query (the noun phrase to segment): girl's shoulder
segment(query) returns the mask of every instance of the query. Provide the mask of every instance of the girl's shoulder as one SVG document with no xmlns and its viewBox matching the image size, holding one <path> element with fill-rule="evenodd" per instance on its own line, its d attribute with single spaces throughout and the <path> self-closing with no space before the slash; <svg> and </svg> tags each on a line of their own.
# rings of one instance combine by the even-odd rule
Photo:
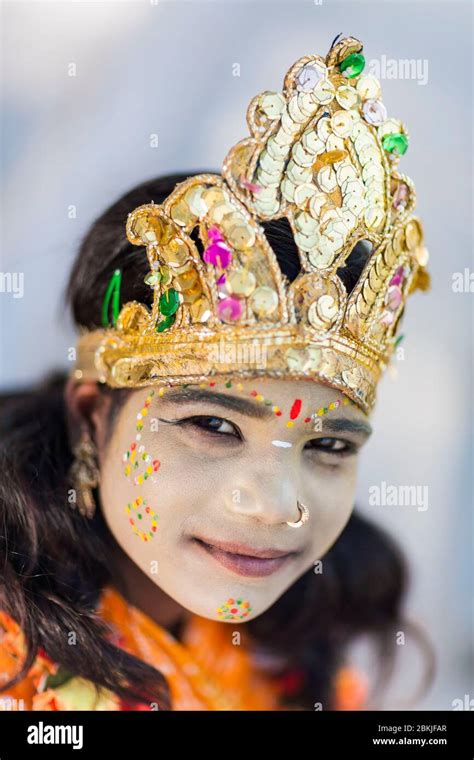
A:
<svg viewBox="0 0 474 760">
<path fill-rule="evenodd" d="M 16 621 L 5 612 L 0 611 L 0 711 L 15 710 L 86 710 L 107 711 L 147 709 L 145 705 L 135 705 L 133 708 L 112 692 L 68 671 L 49 657 L 44 650 L 40 649 L 26 674 L 14 685 L 2 690 L 2 685 L 11 680 L 21 669 L 26 658 L 27 650 L 24 634 Z M 364 673 L 353 666 L 346 665 L 339 668 L 332 681 L 335 710 L 365 710 L 368 690 L 368 681 Z M 296 685 L 292 682 L 296 678 L 289 674 L 282 685 L 285 692 L 289 694 Z"/>
<path fill-rule="evenodd" d="M 123 710 L 121 701 L 115 694 L 96 685 L 85 679 L 72 674 L 49 658 L 44 650 L 40 649 L 27 673 L 14 685 L 2 690 L 2 685 L 7 683 L 21 670 L 26 658 L 27 650 L 24 635 L 18 623 L 7 613 L 0 611 L 0 711 L 45 710 Z"/>
</svg>

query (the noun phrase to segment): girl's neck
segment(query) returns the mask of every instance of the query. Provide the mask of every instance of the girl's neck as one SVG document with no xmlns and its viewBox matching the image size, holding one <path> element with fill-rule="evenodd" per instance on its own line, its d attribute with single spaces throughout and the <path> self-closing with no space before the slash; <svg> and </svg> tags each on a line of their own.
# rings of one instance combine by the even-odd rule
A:
<svg viewBox="0 0 474 760">
<path fill-rule="evenodd" d="M 183 626 L 191 616 L 190 612 L 179 604 L 167 594 L 135 564 L 115 541 L 112 547 L 111 558 L 113 569 L 111 582 L 128 603 L 139 609 L 156 623 L 170 632 L 175 638 L 179 638 Z"/>
</svg>

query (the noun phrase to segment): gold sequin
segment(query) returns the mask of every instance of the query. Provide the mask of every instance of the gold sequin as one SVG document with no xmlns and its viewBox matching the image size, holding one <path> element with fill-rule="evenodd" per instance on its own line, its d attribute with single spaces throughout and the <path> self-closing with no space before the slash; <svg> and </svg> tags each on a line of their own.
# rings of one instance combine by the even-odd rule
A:
<svg viewBox="0 0 474 760">
<path fill-rule="evenodd" d="M 315 328 L 322 328 L 324 329 L 330 326 L 333 319 L 337 313 L 337 307 L 332 296 L 326 295 L 318 297 L 318 300 L 311 304 L 308 310 L 308 322 Z M 332 317 L 328 316 L 332 313 Z"/>
<path fill-rule="evenodd" d="M 281 145 L 276 141 L 275 136 L 271 136 L 267 142 L 267 150 L 269 155 L 276 159 L 285 159 L 288 153 L 288 145 Z"/>
<path fill-rule="evenodd" d="M 298 105 L 303 114 L 309 117 L 313 115 L 317 107 L 311 93 L 309 92 L 299 92 L 297 97 L 298 99 Z"/>
<path fill-rule="evenodd" d="M 334 113 L 331 119 L 331 126 L 335 134 L 344 138 L 351 135 L 354 123 L 353 112 L 341 110 Z"/>
<path fill-rule="evenodd" d="M 257 181 L 258 183 L 268 187 L 278 187 L 280 183 L 281 176 L 279 172 L 272 174 L 266 171 L 261 167 L 259 166 L 257 170 Z"/>
<path fill-rule="evenodd" d="M 367 226 L 371 230 L 377 230 L 384 221 L 384 209 L 380 206 L 369 206 L 366 210 L 364 214 L 364 219 Z"/>
<path fill-rule="evenodd" d="M 198 280 L 198 271 L 194 268 L 190 268 L 189 270 L 175 276 L 173 281 L 173 285 L 175 289 L 182 292 L 192 288 L 195 286 Z"/>
<path fill-rule="evenodd" d="M 243 219 L 241 222 L 229 228 L 227 235 L 228 241 L 236 250 L 246 250 L 252 247 L 255 242 L 255 231 Z"/>
<path fill-rule="evenodd" d="M 198 298 L 200 298 L 202 294 L 202 287 L 200 282 L 198 281 L 193 287 L 189 288 L 185 291 L 182 292 L 182 298 L 184 303 L 188 304 L 192 304 L 196 302 Z"/>
<path fill-rule="evenodd" d="M 405 249 L 405 233 L 403 229 L 397 229 L 393 237 L 392 244 L 393 251 L 398 255 Z"/>
<path fill-rule="evenodd" d="M 360 77 L 356 85 L 357 91 L 363 100 L 372 99 L 377 99 L 381 96 L 381 91 L 380 82 L 374 77 L 368 75 Z"/>
<path fill-rule="evenodd" d="M 307 212 L 302 212 L 295 216 L 295 226 L 297 230 L 305 235 L 310 235 L 315 233 L 319 229 L 319 225 L 318 221 Z"/>
<path fill-rule="evenodd" d="M 263 317 L 270 315 L 275 311 L 278 306 L 278 295 L 276 291 L 267 286 L 260 286 L 254 290 L 250 297 L 250 303 L 251 307 L 256 314 Z"/>
<path fill-rule="evenodd" d="M 380 164 L 381 158 L 380 152 L 378 148 L 374 145 L 369 144 L 362 149 L 359 154 L 359 159 L 363 167 L 369 163 L 376 163 Z"/>
<path fill-rule="evenodd" d="M 215 205 L 211 207 L 208 214 L 210 219 L 214 222 L 219 225 L 227 214 L 231 214 L 234 213 L 234 207 L 227 203 L 223 202 Z"/>
<path fill-rule="evenodd" d="M 284 178 L 282 182 L 280 188 L 281 186 L 281 191 L 284 198 L 290 203 L 295 202 L 295 185 L 288 178 Z M 301 204 L 296 204 L 299 205 Z"/>
<path fill-rule="evenodd" d="M 295 122 L 300 123 L 304 123 L 307 119 L 307 115 L 300 110 L 298 99 L 298 94 L 295 94 L 290 100 L 288 104 L 288 110 L 291 117 Z"/>
<path fill-rule="evenodd" d="M 335 95 L 335 89 L 331 82 L 327 79 L 323 79 L 317 85 L 313 92 L 314 99 L 319 103 L 324 104 L 328 104 L 334 99 Z"/>
<path fill-rule="evenodd" d="M 131 302 L 122 306 L 116 325 L 117 329 L 121 331 L 142 333 L 147 327 L 149 323 L 150 317 L 148 310 L 144 305 L 136 302 Z"/>
<path fill-rule="evenodd" d="M 274 138 L 275 142 L 279 145 L 284 146 L 289 150 L 290 147 L 293 142 L 293 135 L 285 131 L 285 130 L 281 128 L 275 133 Z"/>
<path fill-rule="evenodd" d="M 344 85 L 337 88 L 336 93 L 336 99 L 340 106 L 345 109 L 350 109 L 356 107 L 358 104 L 359 99 L 357 91 L 351 86 Z"/>
<path fill-rule="evenodd" d="M 368 207 L 373 206 L 379 206 L 384 207 L 384 195 L 380 188 L 376 188 L 374 189 L 368 189 L 365 195 L 366 202 Z"/>
<path fill-rule="evenodd" d="M 196 221 L 196 215 L 192 212 L 187 203 L 184 199 L 182 199 L 172 205 L 170 209 L 170 215 L 174 222 L 181 226 L 185 227 L 192 224 Z"/>
<path fill-rule="evenodd" d="M 294 238 L 297 245 L 301 250 L 305 251 L 309 251 L 317 246 L 319 241 L 319 234 L 320 233 L 316 232 L 310 235 L 305 235 L 299 232 L 295 232 Z"/>
<path fill-rule="evenodd" d="M 334 320 L 337 315 L 338 311 L 338 304 L 335 298 L 332 295 L 326 294 L 319 297 L 316 303 L 316 306 L 318 314 L 323 321 L 330 323 Z"/>
<path fill-rule="evenodd" d="M 366 205 L 365 200 L 361 195 L 350 193 L 345 198 L 344 202 L 347 207 L 351 212 L 359 217 L 364 210 Z"/>
<path fill-rule="evenodd" d="M 345 162 L 336 167 L 336 176 L 338 181 L 341 186 L 348 179 L 355 179 L 357 176 L 356 171 L 353 165 Z"/>
<path fill-rule="evenodd" d="M 203 201 L 202 196 L 205 189 L 201 186 L 197 186 L 199 187 L 194 187 L 187 191 L 184 196 L 184 199 L 188 205 L 191 211 L 195 216 L 199 218 L 205 214 L 207 210 L 206 204 Z"/>
<path fill-rule="evenodd" d="M 202 202 L 208 211 L 214 206 L 219 203 L 225 203 L 229 201 L 227 195 L 222 188 L 215 186 L 204 189 L 202 196 Z"/>
<path fill-rule="evenodd" d="M 326 148 L 325 143 L 319 136 L 316 131 L 312 130 L 304 133 L 302 138 L 302 142 L 306 150 L 310 153 L 317 155 L 324 152 Z"/>
<path fill-rule="evenodd" d="M 324 166 L 318 173 L 317 178 L 318 184 L 323 191 L 329 193 L 333 191 L 337 187 L 337 182 L 336 175 L 334 169 L 330 166 Z"/>
<path fill-rule="evenodd" d="M 172 271 L 169 266 L 164 265 L 159 268 L 160 282 L 162 286 L 166 287 L 171 284 L 173 277 L 173 272 L 176 272 L 175 268 L 172 273 Z M 187 266 L 193 266 L 193 262 L 188 262 Z"/>
<path fill-rule="evenodd" d="M 318 268 L 323 269 L 331 265 L 334 258 L 334 252 L 327 247 L 327 239 L 320 239 L 317 249 L 308 252 L 308 259 L 312 265 Z"/>
<path fill-rule="evenodd" d="M 256 286 L 256 279 L 253 273 L 242 268 L 234 271 L 227 278 L 226 283 L 226 287 L 229 293 L 239 296 L 248 297 L 254 290 Z"/>
<path fill-rule="evenodd" d="M 293 194 L 293 200 L 299 208 L 305 208 L 309 200 L 313 197 L 316 192 L 316 188 L 312 184 L 308 183 L 304 183 L 297 186 Z"/>
<path fill-rule="evenodd" d="M 270 155 L 267 150 L 263 150 L 259 158 L 259 165 L 267 172 L 271 174 L 281 174 L 284 166 L 284 158 L 276 158 Z"/>
<path fill-rule="evenodd" d="M 281 114 L 286 105 L 285 100 L 281 93 L 275 92 L 266 92 L 261 97 L 259 101 L 259 109 L 272 120 L 277 119 Z"/>
<path fill-rule="evenodd" d="M 310 181 L 312 176 L 312 172 L 310 168 L 302 167 L 297 164 L 292 160 L 290 160 L 287 167 L 286 172 L 289 179 L 296 184 L 301 184 Z"/>
<path fill-rule="evenodd" d="M 319 119 L 317 123 L 316 130 L 318 137 L 325 143 L 331 134 L 331 130 L 330 121 L 328 117 L 324 117 Z"/>
<path fill-rule="evenodd" d="M 382 183 L 384 179 L 384 171 L 382 165 L 371 161 L 363 167 L 362 172 L 362 177 L 365 183 L 369 183 L 370 179 L 375 179 L 379 182 Z"/>
<path fill-rule="evenodd" d="M 428 249 L 424 246 L 419 246 L 414 250 L 415 257 L 420 266 L 426 266 L 428 262 L 429 258 L 429 253 Z"/>
<path fill-rule="evenodd" d="M 309 210 L 312 215 L 315 219 L 319 218 L 321 214 L 322 208 L 327 204 L 328 200 L 326 194 L 314 192 L 309 203 Z"/>
<path fill-rule="evenodd" d="M 173 238 L 166 246 L 160 247 L 160 255 L 169 266 L 182 266 L 186 261 L 189 255 L 189 249 L 185 242 L 178 238 Z"/>
<path fill-rule="evenodd" d="M 174 233 L 173 225 L 163 218 L 151 213 L 143 212 L 137 214 L 132 220 L 130 227 L 133 236 L 144 244 L 156 243 L 161 244 L 166 244 L 171 238 Z"/>
<path fill-rule="evenodd" d="M 307 152 L 304 148 L 302 144 L 299 142 L 294 145 L 292 152 L 292 155 L 294 160 L 299 166 L 304 167 L 312 167 L 314 160 L 314 154 Z"/>
<path fill-rule="evenodd" d="M 330 134 L 326 142 L 326 152 L 332 152 L 336 150 L 341 151 L 345 151 L 345 142 L 343 138 L 339 137 L 334 134 Z M 320 160 L 323 160 L 323 153 L 320 157 Z"/>
<path fill-rule="evenodd" d="M 411 251 L 415 250 L 421 243 L 423 239 L 422 231 L 419 222 L 415 219 L 411 219 L 407 224 L 405 228 L 405 232 L 406 242 L 407 248 Z"/>
<path fill-rule="evenodd" d="M 391 118 L 386 120 L 383 124 L 378 127 L 378 133 L 381 138 L 387 134 L 393 133 L 397 134 L 402 132 L 403 130 L 401 121 L 396 119 Z"/>
<path fill-rule="evenodd" d="M 208 299 L 204 297 L 198 299 L 193 303 L 189 305 L 189 310 L 192 320 L 196 322 L 204 322 L 208 321 L 212 313 L 211 305 Z"/>
</svg>

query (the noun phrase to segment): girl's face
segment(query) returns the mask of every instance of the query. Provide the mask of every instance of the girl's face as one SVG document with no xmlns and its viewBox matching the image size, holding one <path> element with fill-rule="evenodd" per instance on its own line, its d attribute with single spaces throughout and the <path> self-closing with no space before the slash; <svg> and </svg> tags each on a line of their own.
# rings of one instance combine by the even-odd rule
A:
<svg viewBox="0 0 474 760">
<path fill-rule="evenodd" d="M 149 387 L 132 392 L 121 408 L 108 446 L 102 453 L 100 495 L 105 520 L 119 545 L 147 576 L 180 605 L 201 616 L 221 621 L 244 622 L 263 613 L 332 546 L 348 521 L 353 506 L 358 451 L 370 433 L 366 415 L 339 391 L 313 381 L 260 379 L 209 382 L 172 388 Z M 310 518 L 299 527 L 287 525 L 300 519 L 297 500 L 307 506 Z"/>
</svg>

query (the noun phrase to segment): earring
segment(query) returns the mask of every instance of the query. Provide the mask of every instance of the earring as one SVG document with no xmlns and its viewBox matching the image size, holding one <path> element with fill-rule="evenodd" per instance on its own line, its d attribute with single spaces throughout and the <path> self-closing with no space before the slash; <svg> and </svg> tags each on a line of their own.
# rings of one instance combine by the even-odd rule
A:
<svg viewBox="0 0 474 760">
<path fill-rule="evenodd" d="M 88 432 L 83 430 L 80 440 L 73 448 L 74 460 L 69 472 L 69 477 L 76 493 L 76 502 L 72 502 L 71 506 L 78 509 L 81 514 L 89 519 L 93 518 L 96 506 L 93 494 L 92 489 L 97 487 L 99 480 L 99 470 L 97 462 L 97 449 Z"/>
<path fill-rule="evenodd" d="M 294 528 L 298 528 L 302 526 L 309 518 L 309 511 L 306 505 L 303 504 L 297 500 L 297 505 L 300 515 L 300 519 L 296 522 L 287 522 L 287 525 Z"/>
</svg>

